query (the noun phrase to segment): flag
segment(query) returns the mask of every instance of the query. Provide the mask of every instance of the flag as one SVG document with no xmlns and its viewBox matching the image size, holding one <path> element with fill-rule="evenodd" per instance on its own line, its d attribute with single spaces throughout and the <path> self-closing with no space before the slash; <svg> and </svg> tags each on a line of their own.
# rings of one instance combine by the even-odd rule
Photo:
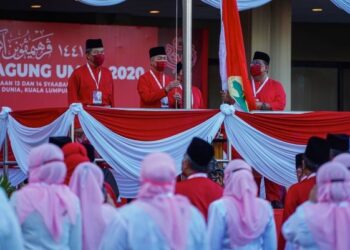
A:
<svg viewBox="0 0 350 250">
<path fill-rule="evenodd" d="M 247 111 L 255 109 L 255 102 L 250 81 L 248 75 L 245 51 L 242 32 L 237 4 L 236 0 L 222 0 L 221 13 L 221 23 L 220 46 L 219 56 L 220 62 L 220 72 L 222 83 L 222 90 L 228 90 L 230 95 L 236 102 L 243 111 Z"/>
</svg>

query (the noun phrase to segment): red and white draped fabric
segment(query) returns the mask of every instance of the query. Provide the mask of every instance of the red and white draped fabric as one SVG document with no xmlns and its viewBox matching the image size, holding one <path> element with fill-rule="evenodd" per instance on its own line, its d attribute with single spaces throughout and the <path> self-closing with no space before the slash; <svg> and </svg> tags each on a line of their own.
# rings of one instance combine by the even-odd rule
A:
<svg viewBox="0 0 350 250">
<path fill-rule="evenodd" d="M 348 13 L 349 15 L 350 13 L 350 4 L 349 0 L 332 0 L 330 1 L 334 3 L 332 4 L 335 4 L 338 8 L 342 9 Z"/>
<path fill-rule="evenodd" d="M 3 108 L 0 114 L 0 146 L 4 142 L 5 134 L 9 135 L 13 151 L 22 173 L 10 177 L 11 182 L 16 185 L 26 177 L 27 171 L 27 157 L 30 149 L 48 141 L 49 136 L 67 135 L 76 114 L 87 137 L 100 155 L 113 167 L 122 197 L 135 197 L 139 186 L 140 163 L 144 156 L 152 152 L 160 151 L 169 153 L 176 161 L 177 171 L 180 172 L 182 158 L 192 138 L 196 136 L 211 142 L 223 122 L 229 139 L 236 149 L 245 159 L 248 163 L 264 176 L 282 185 L 289 186 L 296 181 L 294 162 L 295 154 L 302 152 L 309 137 L 315 135 L 323 137 L 328 133 L 350 133 L 350 112 L 331 112 L 287 113 L 244 113 L 235 111 L 233 106 L 223 104 L 219 110 L 147 110 L 92 108 L 84 108 L 79 104 L 72 104 L 69 108 L 55 109 L 47 109 L 11 112 L 9 108 Z"/>
<path fill-rule="evenodd" d="M 48 109 L 28 111 L 12 112 L 7 108 L 3 109 L 0 116 L 0 123 L 5 125 L 1 127 L 0 135 L 6 134 L 6 129 L 9 136 L 14 154 L 19 167 L 23 173 L 22 178 L 10 176 L 11 182 L 15 185 L 26 177 L 28 168 L 26 160 L 31 148 L 48 141 L 49 136 L 67 135 L 76 114 L 78 117 L 81 125 L 87 137 L 97 151 L 115 170 L 118 184 L 123 197 L 135 197 L 139 185 L 138 180 L 141 160 L 151 152 L 159 151 L 166 152 L 172 155 L 176 161 L 179 174 L 181 167 L 181 160 L 193 136 L 197 136 L 211 142 L 217 133 L 224 119 L 224 115 L 217 110 L 177 111 L 151 110 L 135 110 L 95 108 L 84 108 L 79 104 L 72 104 L 69 109 Z M 2 135 L 0 143 L 4 141 Z"/>
<path fill-rule="evenodd" d="M 125 1 L 126 0 L 80 0 L 80 2 L 88 5 L 95 6 L 107 6 L 116 5 L 121 3 Z"/>
</svg>

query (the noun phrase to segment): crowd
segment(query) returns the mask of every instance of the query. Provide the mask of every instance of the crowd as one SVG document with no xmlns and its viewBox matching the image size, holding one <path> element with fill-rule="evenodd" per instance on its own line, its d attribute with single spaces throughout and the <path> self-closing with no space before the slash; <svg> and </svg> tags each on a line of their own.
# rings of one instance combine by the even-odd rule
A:
<svg viewBox="0 0 350 250">
<path fill-rule="evenodd" d="M 223 184 L 213 181 L 211 172 L 214 155 L 213 146 L 199 138 L 193 138 L 182 160 L 181 174 L 177 175 L 175 162 L 169 154 L 154 151 L 142 160 L 137 197 L 122 206 L 118 203 L 119 193 L 117 183 L 108 168 L 94 165 L 95 155 L 94 148 L 87 141 L 71 142 L 65 138 L 50 138 L 49 142 L 32 149 L 28 158 L 28 179 L 26 184 L 11 195 L 9 202 L 4 192 L 0 189 L 0 249 L 82 249 L 86 250 L 133 249 L 172 250 L 191 249 L 195 250 L 208 249 L 272 250 L 277 249 L 318 249 L 331 250 L 350 249 L 350 241 L 346 236 L 350 226 L 350 178 L 348 168 L 350 164 L 349 135 L 328 135 L 327 139 L 310 137 L 305 152 L 296 156 L 296 174 L 298 181 L 283 195 L 283 187 L 264 177 L 266 200 L 261 198 L 259 189 L 262 176 L 243 160 L 238 158 L 228 163 L 224 170 Z M 87 39 L 86 44 L 86 55 L 87 63 L 74 71 L 68 82 L 68 103 L 80 102 L 84 105 L 114 106 L 113 80 L 108 69 L 102 66 L 104 59 L 104 47 L 101 39 Z M 167 56 L 164 46 L 149 49 L 150 69 L 139 78 L 137 87 L 141 108 L 182 108 L 183 80 L 182 63 L 178 62 L 176 81 L 165 74 Z M 249 67 L 256 110 L 282 111 L 286 103 L 286 96 L 281 83 L 269 77 L 270 56 L 257 50 Z M 226 90 L 221 93 L 223 101 L 241 108 L 234 93 L 241 87 L 236 85 L 237 89 L 229 88 L 230 96 Z M 277 234 L 273 208 L 284 207 L 282 232 Z M 192 108 L 204 108 L 203 102 L 199 88 L 192 87 Z"/>
<path fill-rule="evenodd" d="M 176 164 L 170 155 L 160 152 L 148 154 L 141 163 L 140 186 L 137 196 L 133 201 L 119 208 L 115 206 L 117 197 L 112 188 L 107 193 L 105 176 L 101 168 L 90 161 L 85 147 L 79 143 L 67 143 L 61 148 L 51 143 L 47 143 L 32 149 L 28 158 L 28 183 L 12 194 L 9 202 L 4 192 L 0 189 L 0 249 L 156 249 L 263 249 L 270 250 L 278 249 L 276 229 L 273 210 L 271 204 L 258 196 L 258 188 L 253 175 L 252 168 L 243 159 L 236 159 L 228 163 L 224 171 L 224 188 L 207 177 L 208 167 L 214 155 L 213 147 L 204 140 L 195 137 L 189 145 L 182 162 L 182 175 L 177 177 Z M 286 209 L 282 231 L 279 241 L 279 249 L 350 249 L 350 240 L 347 236 L 350 226 L 350 166 L 349 137 L 345 135 L 329 135 L 327 139 L 311 137 L 303 154 L 296 157 L 298 161 L 296 165 L 299 182 L 289 188 L 286 197 Z"/>
</svg>

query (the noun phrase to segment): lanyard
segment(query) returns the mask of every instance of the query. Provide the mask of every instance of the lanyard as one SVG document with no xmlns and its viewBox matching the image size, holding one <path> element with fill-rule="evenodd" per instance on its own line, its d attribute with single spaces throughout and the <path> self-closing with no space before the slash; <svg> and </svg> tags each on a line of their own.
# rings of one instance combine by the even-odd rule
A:
<svg viewBox="0 0 350 250">
<path fill-rule="evenodd" d="M 160 89 L 164 88 L 165 86 L 165 76 L 163 72 L 162 86 L 156 76 L 154 74 L 152 70 L 150 70 L 150 72 L 153 77 L 157 83 Z"/>
<path fill-rule="evenodd" d="M 262 89 L 265 85 L 269 79 L 268 77 L 267 77 L 260 87 L 259 87 L 257 91 L 256 90 L 254 78 L 253 80 L 252 78 L 253 88 L 254 97 L 256 97 L 256 96 Z"/>
<path fill-rule="evenodd" d="M 87 65 L 87 66 L 89 70 L 90 74 L 96 85 L 96 86 L 97 91 L 99 89 L 99 85 L 101 78 L 101 68 L 98 75 L 98 81 L 96 81 L 96 79 L 88 62 Z"/>
<path fill-rule="evenodd" d="M 207 178 L 207 174 L 203 173 L 196 173 L 191 175 L 186 179 L 190 179 L 202 177 Z"/>
</svg>

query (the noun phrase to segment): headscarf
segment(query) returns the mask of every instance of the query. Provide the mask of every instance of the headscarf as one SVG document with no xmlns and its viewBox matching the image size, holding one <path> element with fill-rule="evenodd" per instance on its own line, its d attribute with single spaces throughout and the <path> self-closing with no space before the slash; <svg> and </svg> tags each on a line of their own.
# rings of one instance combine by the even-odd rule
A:
<svg viewBox="0 0 350 250">
<path fill-rule="evenodd" d="M 2 188 L 0 188 L 0 212 L 1 216 L 0 223 L 0 249 L 14 249 L 19 250 L 23 249 L 23 240 L 20 227 L 14 211 L 9 202 L 7 196 Z"/>
<path fill-rule="evenodd" d="M 144 158 L 141 164 L 141 171 L 140 178 L 141 186 L 136 200 L 134 204 L 138 205 L 148 213 L 158 226 L 161 232 L 164 236 L 170 248 L 176 250 L 186 249 L 187 239 L 189 227 L 190 213 L 191 206 L 187 198 L 179 195 L 174 195 L 176 176 L 175 162 L 167 153 L 152 153 Z"/>
<path fill-rule="evenodd" d="M 257 186 L 254 180 L 251 167 L 247 163 L 242 160 L 232 160 L 225 169 L 224 176 L 224 182 L 225 186 L 224 190 L 223 199 L 227 213 L 227 220 L 228 230 L 231 246 L 242 246 L 247 244 L 261 235 L 265 229 L 270 217 L 268 207 L 268 203 L 257 197 Z"/>
<path fill-rule="evenodd" d="M 77 208 L 76 209 L 77 200 L 76 196 L 71 192 L 67 186 L 62 185 L 66 172 L 66 167 L 63 161 L 63 154 L 60 148 L 55 145 L 46 143 L 31 150 L 28 160 L 29 172 L 29 184 L 17 192 L 16 211 L 18 215 L 20 223 L 22 224 L 30 213 L 37 211 L 42 217 L 46 226 L 56 242 L 59 240 L 62 230 L 63 219 L 67 213 L 71 223 L 75 223 Z"/>
<path fill-rule="evenodd" d="M 342 164 L 350 170 L 350 153 L 344 153 L 337 155 L 333 160 L 334 162 L 338 162 Z"/>
<path fill-rule="evenodd" d="M 348 203 L 346 207 L 339 204 L 342 202 L 350 200 L 350 174 L 346 167 L 340 163 L 336 162 L 329 162 L 321 166 L 317 173 L 316 179 L 317 185 L 317 203 L 304 207 L 305 213 L 305 220 L 314 238 L 321 250 L 324 249 L 345 250 L 350 249 L 349 231 L 350 227 L 350 208 Z"/>
<path fill-rule="evenodd" d="M 103 184 L 103 174 L 101 169 L 93 163 L 87 162 L 83 162 L 76 167 L 70 180 L 69 186 L 73 192 L 77 195 L 80 200 L 82 216 L 83 246 L 83 250 L 92 249 L 90 250 L 98 249 L 107 223 L 103 212 L 109 211 L 105 207 L 104 202 L 104 198 L 102 190 Z"/>
<path fill-rule="evenodd" d="M 75 142 L 73 143 L 69 143 L 65 145 L 62 149 L 62 150 L 64 154 L 64 160 L 67 167 L 67 172 L 65 180 L 65 184 L 69 185 L 69 181 L 72 175 L 74 170 L 77 166 L 79 164 L 83 162 L 89 162 L 89 160 L 86 149 L 82 144 Z"/>
</svg>

